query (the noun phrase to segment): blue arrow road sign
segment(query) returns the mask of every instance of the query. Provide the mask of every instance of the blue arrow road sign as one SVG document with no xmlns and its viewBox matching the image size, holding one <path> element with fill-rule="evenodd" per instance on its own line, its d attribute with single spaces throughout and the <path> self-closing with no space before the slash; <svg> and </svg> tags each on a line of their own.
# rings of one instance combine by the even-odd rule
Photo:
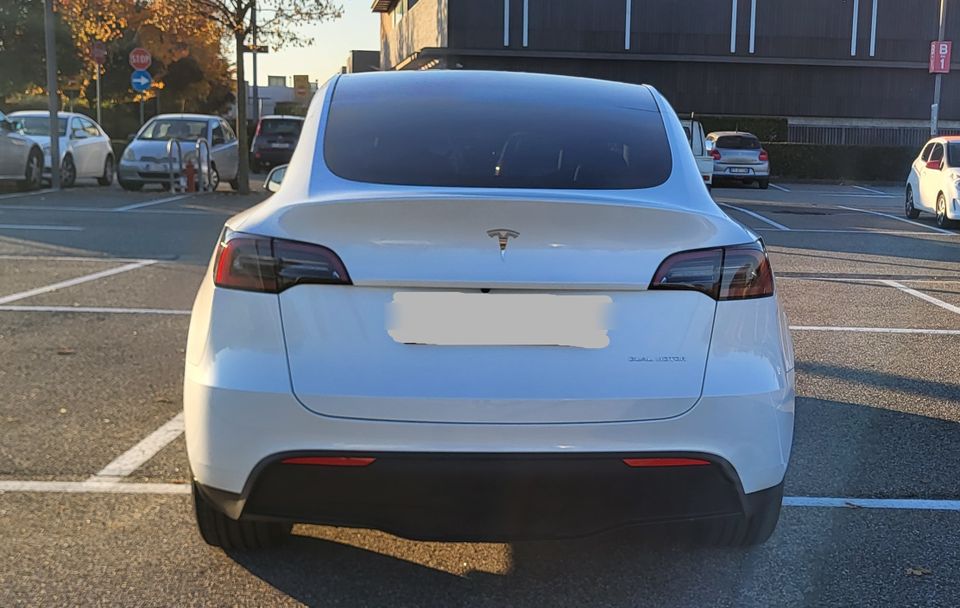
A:
<svg viewBox="0 0 960 608">
<path fill-rule="evenodd" d="M 145 70 L 135 70 L 131 76 L 131 84 L 134 91 L 139 92 L 143 92 L 151 87 L 153 80 L 151 74 Z"/>
</svg>

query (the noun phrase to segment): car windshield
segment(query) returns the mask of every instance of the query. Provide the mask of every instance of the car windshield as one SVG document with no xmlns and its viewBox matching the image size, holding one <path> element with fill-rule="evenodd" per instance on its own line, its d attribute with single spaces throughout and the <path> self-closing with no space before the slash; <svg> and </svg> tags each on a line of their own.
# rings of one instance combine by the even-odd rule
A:
<svg viewBox="0 0 960 608">
<path fill-rule="evenodd" d="M 302 128 L 303 122 L 298 120 L 288 119 L 265 119 L 261 121 L 259 134 L 264 135 L 280 135 L 299 136 Z"/>
<path fill-rule="evenodd" d="M 166 140 L 174 138 L 185 140 L 196 140 L 206 136 L 207 122 L 202 120 L 172 119 L 155 119 L 139 134 L 138 139 L 145 140 Z"/>
<path fill-rule="evenodd" d="M 568 98 L 561 100 L 518 95 L 505 103 L 494 103 L 480 91 L 469 90 L 447 93 L 436 87 L 412 87 L 405 81 L 394 96 L 337 92 L 332 103 L 324 147 L 327 164 L 336 175 L 355 181 L 404 185 L 506 188 L 587 189 L 637 189 L 659 185 L 669 176 L 673 162 L 660 113 L 608 103 L 598 109 L 596 99 Z M 643 97 L 630 101 L 640 106 Z"/>
<path fill-rule="evenodd" d="M 761 145 L 760 140 L 751 135 L 730 135 L 726 136 L 722 136 L 717 139 L 716 147 L 721 149 L 744 150 L 761 150 Z"/>
<path fill-rule="evenodd" d="M 11 119 L 20 123 L 20 131 L 24 134 L 30 136 L 49 136 L 49 117 L 45 115 L 43 116 L 13 116 Z M 58 123 L 59 135 L 63 137 L 66 133 L 66 128 L 67 122 L 66 118 L 59 118 Z"/>
</svg>

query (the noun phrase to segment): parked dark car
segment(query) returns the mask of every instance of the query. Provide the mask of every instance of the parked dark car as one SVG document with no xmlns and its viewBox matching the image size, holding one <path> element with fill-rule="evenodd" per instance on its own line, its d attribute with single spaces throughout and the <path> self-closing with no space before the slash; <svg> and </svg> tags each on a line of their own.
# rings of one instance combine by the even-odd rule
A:
<svg viewBox="0 0 960 608">
<path fill-rule="evenodd" d="M 302 117 L 285 115 L 272 115 L 262 117 L 259 121 L 251 145 L 251 168 L 256 172 L 263 171 L 273 167 L 289 163 L 299 138 L 304 120 Z"/>
</svg>

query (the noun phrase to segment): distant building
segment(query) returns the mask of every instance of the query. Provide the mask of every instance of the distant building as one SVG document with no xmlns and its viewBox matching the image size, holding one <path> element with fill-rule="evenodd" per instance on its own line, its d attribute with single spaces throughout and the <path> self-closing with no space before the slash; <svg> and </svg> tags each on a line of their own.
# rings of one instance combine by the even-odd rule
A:
<svg viewBox="0 0 960 608">
<path fill-rule="evenodd" d="M 368 50 L 352 50 L 348 55 L 343 73 L 355 73 L 377 71 L 380 69 L 380 52 Z"/>
<path fill-rule="evenodd" d="M 938 37 L 939 2 L 890 0 L 476 0 L 374 0 L 372 10 L 381 14 L 381 69 L 488 69 L 557 73 L 655 85 L 679 111 L 711 115 L 786 118 L 794 141 L 860 136 L 885 139 L 885 143 L 910 143 L 928 130 L 934 78 L 927 72 L 931 41 Z M 960 120 L 960 74 L 945 75 L 940 113 L 943 127 L 960 125 L 946 120 Z M 960 38 L 960 9 L 948 13 L 947 40 Z M 847 143 L 882 143 L 874 140 Z"/>
</svg>

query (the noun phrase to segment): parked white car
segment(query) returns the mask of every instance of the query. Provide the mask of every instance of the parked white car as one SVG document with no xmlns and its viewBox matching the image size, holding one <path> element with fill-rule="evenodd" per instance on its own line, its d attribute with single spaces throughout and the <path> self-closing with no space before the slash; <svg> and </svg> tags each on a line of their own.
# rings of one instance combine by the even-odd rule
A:
<svg viewBox="0 0 960 608">
<path fill-rule="evenodd" d="M 954 226 L 956 220 L 960 219 L 960 141 L 960 137 L 951 136 L 935 138 L 928 142 L 913 163 L 907 181 L 905 193 L 905 215 L 911 219 L 916 219 L 922 211 L 934 214 L 938 226 L 945 228 Z"/>
<path fill-rule="evenodd" d="M 204 181 L 215 190 L 221 181 L 229 182 L 234 190 L 238 189 L 239 150 L 237 137 L 228 123 L 217 116 L 197 114 L 166 114 L 156 116 L 148 121 L 130 141 L 121 157 L 118 173 L 120 185 L 127 190 L 141 190 L 145 184 L 158 184 L 169 186 L 172 172 L 174 181 L 181 179 L 181 162 L 184 169 L 189 162 L 198 168 L 197 147 L 198 140 L 206 140 L 210 154 L 210 174 L 206 175 L 206 166 L 202 166 Z M 170 145 L 171 154 L 167 152 L 170 140 L 178 141 L 182 159 L 178 157 L 176 146 Z"/>
<path fill-rule="evenodd" d="M 682 120 L 681 123 L 688 138 L 692 152 L 704 183 L 708 189 L 712 189 L 714 166 L 714 159 L 708 146 L 706 137 L 701 122 L 694 120 Z"/>
<path fill-rule="evenodd" d="M 114 182 L 115 165 L 110 138 L 95 121 L 81 114 L 65 112 L 60 112 L 58 116 L 59 126 L 59 146 L 61 177 L 62 187 L 72 187 L 78 179 L 95 178 L 100 185 L 110 185 Z M 42 111 L 20 111 L 9 114 L 9 118 L 17 122 L 21 132 L 41 146 L 44 157 L 44 176 L 49 179 L 52 167 L 49 132 L 49 113 Z"/>
<path fill-rule="evenodd" d="M 41 181 L 43 157 L 41 147 L 29 138 L 18 132 L 15 123 L 0 111 L 0 181 L 15 181 L 22 190 L 30 190 L 39 188 Z"/>
<path fill-rule="evenodd" d="M 765 542 L 777 524 L 793 437 L 795 372 L 791 340 L 765 249 L 756 235 L 728 217 L 706 192 L 681 124 L 666 100 L 652 87 L 561 76 L 456 70 L 337 75 L 316 93 L 293 157 L 272 197 L 227 221 L 194 302 L 185 357 L 184 398 L 185 428 L 198 527 L 206 542 L 226 548 L 258 548 L 281 541 L 294 521 L 377 528 L 414 539 L 507 540 L 578 536 L 639 524 L 688 521 L 703 533 L 704 542 L 735 545 Z"/>
</svg>

